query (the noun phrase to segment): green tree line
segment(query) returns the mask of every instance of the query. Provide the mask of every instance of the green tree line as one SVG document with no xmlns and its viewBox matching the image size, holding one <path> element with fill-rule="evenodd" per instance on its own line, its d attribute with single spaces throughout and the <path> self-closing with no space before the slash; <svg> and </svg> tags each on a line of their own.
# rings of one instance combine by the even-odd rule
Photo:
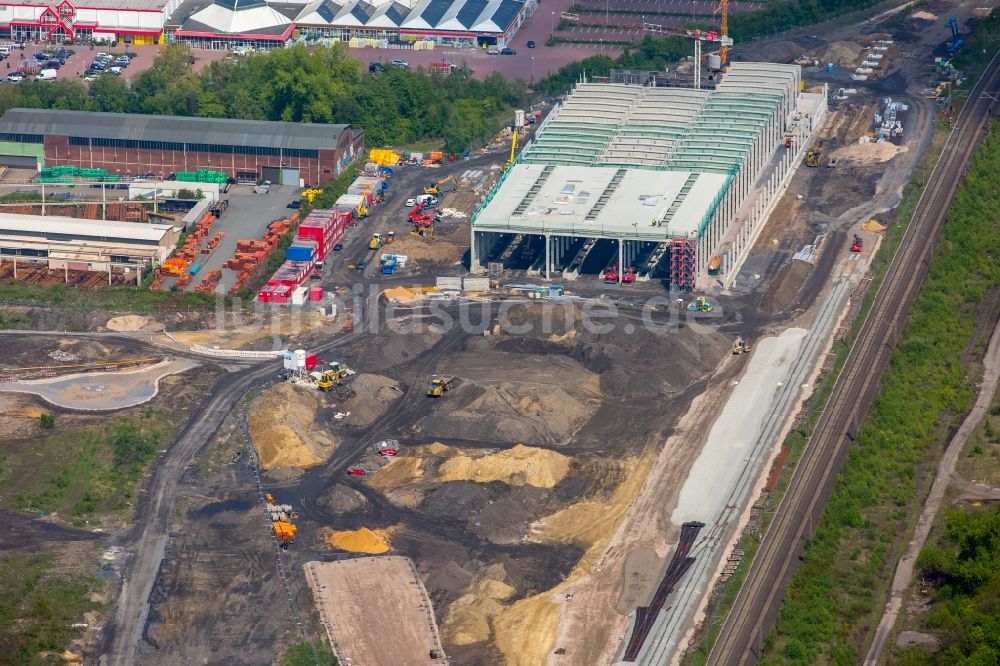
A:
<svg viewBox="0 0 1000 666">
<path fill-rule="evenodd" d="M 12 107 L 42 108 L 319 123 L 350 123 L 366 131 L 369 146 L 404 145 L 421 140 L 442 139 L 447 151 L 460 152 L 480 145 L 511 120 L 513 109 L 525 106 L 526 85 L 495 73 L 484 80 L 473 79 L 468 71 L 458 70 L 449 75 L 392 68 L 369 75 L 358 61 L 349 57 L 344 46 L 307 49 L 301 46 L 213 63 L 198 73 L 191 66 L 191 51 L 186 45 L 174 44 L 163 49 L 149 69 L 138 74 L 131 83 L 118 77 L 101 76 L 89 84 L 68 78 L 34 85 L 0 86 L 0 113 Z"/>
</svg>

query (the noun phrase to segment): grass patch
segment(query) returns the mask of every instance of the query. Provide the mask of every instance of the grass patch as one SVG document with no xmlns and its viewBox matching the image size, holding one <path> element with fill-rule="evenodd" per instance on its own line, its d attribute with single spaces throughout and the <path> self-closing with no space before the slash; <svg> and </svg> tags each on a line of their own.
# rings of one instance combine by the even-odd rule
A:
<svg viewBox="0 0 1000 666">
<path fill-rule="evenodd" d="M 87 310 L 101 310 L 135 312 L 174 312 L 187 309 L 200 310 L 214 307 L 214 296 L 197 293 L 173 293 L 154 291 L 141 287 L 109 287 L 93 289 L 59 286 L 44 287 L 11 280 L 0 283 L 0 302 L 22 305 L 49 306 Z M 4 321 L 0 317 L 0 328 L 17 328 L 21 326 L 4 326 Z"/>
<path fill-rule="evenodd" d="M 165 413 L 146 408 L 136 416 L 122 417 L 103 425 L 80 428 L 63 428 L 58 425 L 31 445 L 32 456 L 10 456 L 4 467 L 4 483 L 17 484 L 17 493 L 13 498 L 14 508 L 27 512 L 48 514 L 57 513 L 77 526 L 108 513 L 130 513 L 136 488 L 141 481 L 147 465 L 170 440 L 173 429 Z M 47 473 L 38 468 L 38 460 L 44 460 Z"/>
<path fill-rule="evenodd" d="M 338 666 L 339 661 L 326 641 L 316 641 L 312 643 L 302 642 L 290 646 L 278 661 L 279 666 Z"/>
<path fill-rule="evenodd" d="M 972 395 L 962 358 L 975 326 L 977 308 L 990 288 L 1000 283 L 1000 266 L 995 259 L 1000 251 L 1000 191 L 993 187 L 993 176 L 1000 167 L 1000 135 L 993 133 L 986 139 L 956 197 L 928 275 L 882 381 L 881 391 L 846 461 L 813 538 L 807 544 L 804 561 L 790 585 L 775 631 L 768 639 L 764 663 L 809 664 L 824 661 L 840 664 L 856 663 L 860 647 L 882 611 L 880 602 L 894 566 L 893 557 L 918 511 L 916 498 L 920 468 L 947 437 L 947 426 L 954 417 L 968 409 Z M 901 205 L 899 213 L 907 216 L 913 211 Z M 915 177 L 914 188 L 924 185 Z"/>
<path fill-rule="evenodd" d="M 0 604 L 0 664 L 65 664 L 59 655 L 81 631 L 72 624 L 81 622 L 84 613 L 101 609 L 103 605 L 87 600 L 88 593 L 100 591 L 101 583 L 93 577 L 79 574 L 53 572 L 54 557 L 42 554 L 17 554 L 0 561 L 0 584 L 3 590 L 3 600 Z"/>
</svg>

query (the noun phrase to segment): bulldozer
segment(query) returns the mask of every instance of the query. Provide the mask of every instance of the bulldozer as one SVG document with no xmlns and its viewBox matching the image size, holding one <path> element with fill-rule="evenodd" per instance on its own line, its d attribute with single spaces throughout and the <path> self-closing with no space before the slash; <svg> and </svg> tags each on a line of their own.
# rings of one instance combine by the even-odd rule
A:
<svg viewBox="0 0 1000 666">
<path fill-rule="evenodd" d="M 739 336 L 738 336 L 732 345 L 731 352 L 732 355 L 740 355 L 748 353 L 751 351 L 751 347 L 746 340 Z"/>
<path fill-rule="evenodd" d="M 443 393 L 451 389 L 454 384 L 454 378 L 440 375 L 432 375 L 427 391 L 427 396 L 432 397 L 441 397 Z"/>
<path fill-rule="evenodd" d="M 694 312 L 711 312 L 714 310 L 714 306 L 703 296 L 699 296 L 696 300 L 687 305 L 687 310 Z"/>
<path fill-rule="evenodd" d="M 816 167 L 820 166 L 823 153 L 823 148 L 820 146 L 814 146 L 809 149 L 806 154 L 806 167 Z"/>
<path fill-rule="evenodd" d="M 454 192 L 457 188 L 457 182 L 453 176 L 449 176 L 429 185 L 423 189 L 424 194 L 437 195 L 443 192 Z"/>
</svg>

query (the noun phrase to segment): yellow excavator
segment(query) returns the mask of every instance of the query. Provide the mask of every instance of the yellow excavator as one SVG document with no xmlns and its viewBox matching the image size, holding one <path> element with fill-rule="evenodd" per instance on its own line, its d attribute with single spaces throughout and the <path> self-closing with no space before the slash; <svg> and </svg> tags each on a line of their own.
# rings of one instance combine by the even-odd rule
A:
<svg viewBox="0 0 1000 666">
<path fill-rule="evenodd" d="M 512 126 L 511 131 L 511 146 L 509 158 L 504 167 L 505 170 L 513 165 L 516 155 L 518 139 L 518 130 L 516 126 Z"/>
<path fill-rule="evenodd" d="M 454 176 L 449 176 L 431 184 L 423 189 L 424 194 L 437 195 L 443 192 L 453 192 L 457 187 L 457 182 Z"/>
<path fill-rule="evenodd" d="M 454 378 L 440 375 L 432 375 L 427 391 L 427 396 L 432 397 L 441 397 L 443 393 L 451 389 L 454 383 Z"/>
<path fill-rule="evenodd" d="M 322 391 L 329 391 L 336 385 L 342 385 L 343 379 L 347 374 L 347 368 L 338 362 L 331 362 L 328 368 L 321 373 L 321 377 L 317 382 L 317 387 Z"/>
</svg>

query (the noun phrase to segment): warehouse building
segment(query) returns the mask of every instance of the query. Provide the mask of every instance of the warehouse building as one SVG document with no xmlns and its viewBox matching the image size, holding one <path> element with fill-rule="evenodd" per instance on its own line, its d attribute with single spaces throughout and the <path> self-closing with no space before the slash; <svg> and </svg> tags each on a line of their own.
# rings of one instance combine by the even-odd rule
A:
<svg viewBox="0 0 1000 666">
<path fill-rule="evenodd" d="M 0 213 L 0 261 L 46 263 L 50 269 L 76 271 L 122 271 L 162 263 L 176 246 L 181 229 L 171 225 L 106 221 L 63 217 L 48 217 Z"/>
<path fill-rule="evenodd" d="M 15 108 L 7 111 L 0 120 L 0 164 L 19 167 L 64 166 L 107 169 L 111 173 L 133 175 L 150 173 L 162 179 L 177 171 L 215 170 L 241 181 L 265 179 L 284 184 L 324 184 L 336 176 L 363 151 L 364 134 L 348 125 L 335 125 L 49 110 Z"/>
<path fill-rule="evenodd" d="M 628 267 L 634 269 L 638 279 L 663 278 L 672 290 L 693 290 L 710 275 L 729 281 L 750 249 L 769 211 L 827 111 L 825 93 L 800 93 L 800 67 L 765 63 L 733 63 L 714 91 L 599 83 L 581 83 L 552 111 L 473 216 L 471 268 L 476 273 L 491 264 L 525 269 L 548 276 L 559 270 L 564 279 L 616 269 L 619 281 Z"/>
<path fill-rule="evenodd" d="M 53 0 L 49 2 L 33 0 L 1 0 L 0 5 L 0 37 L 23 41 L 72 41 L 121 42 L 128 44 L 154 44 L 162 42 L 165 22 L 180 5 L 183 0 Z"/>
<path fill-rule="evenodd" d="M 255 0 L 215 0 L 206 6 L 199 0 L 190 0 L 178 10 L 174 22 L 176 27 L 168 26 L 169 39 L 186 42 L 199 48 L 224 49 L 240 46 L 269 49 L 294 43 L 319 44 L 346 42 L 353 46 L 387 46 L 389 42 L 415 42 L 456 47 L 505 46 L 537 7 L 537 0 L 314 0 L 302 3 Z"/>
</svg>

